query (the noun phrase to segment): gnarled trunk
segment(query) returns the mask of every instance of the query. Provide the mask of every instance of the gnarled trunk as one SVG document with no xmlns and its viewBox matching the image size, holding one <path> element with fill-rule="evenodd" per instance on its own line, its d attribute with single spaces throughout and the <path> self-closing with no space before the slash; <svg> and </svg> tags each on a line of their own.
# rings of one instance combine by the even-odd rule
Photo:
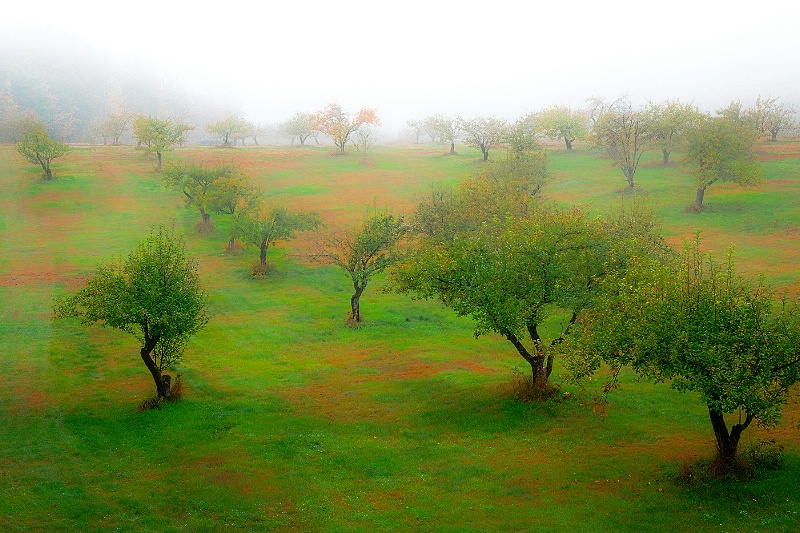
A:
<svg viewBox="0 0 800 533">
<path fill-rule="evenodd" d="M 709 407 L 709 413 L 717 444 L 718 459 L 723 472 L 726 472 L 735 465 L 739 441 L 742 433 L 749 425 L 752 421 L 752 416 L 748 414 L 744 422 L 738 423 L 734 425 L 729 433 L 725 422 L 723 413 Z"/>
<path fill-rule="evenodd" d="M 354 293 L 351 297 L 350 306 L 351 304 L 351 309 L 349 318 L 351 322 L 360 323 L 362 319 L 360 313 L 360 297 L 365 289 L 366 284 L 362 285 L 354 281 Z"/>
<path fill-rule="evenodd" d="M 151 374 L 156 385 L 157 391 L 158 398 L 166 398 L 169 393 L 169 379 L 165 380 L 160 370 L 150 355 L 155 347 L 156 342 L 145 342 L 145 346 L 141 347 L 140 355 Z"/>
<path fill-rule="evenodd" d="M 572 140 L 568 139 L 569 138 L 564 138 L 565 143 L 567 151 L 568 150 L 572 150 Z"/>
<path fill-rule="evenodd" d="M 696 196 L 695 205 L 695 209 L 702 209 L 703 205 L 704 193 L 706 188 L 707 187 L 703 186 L 697 189 Z"/>
</svg>

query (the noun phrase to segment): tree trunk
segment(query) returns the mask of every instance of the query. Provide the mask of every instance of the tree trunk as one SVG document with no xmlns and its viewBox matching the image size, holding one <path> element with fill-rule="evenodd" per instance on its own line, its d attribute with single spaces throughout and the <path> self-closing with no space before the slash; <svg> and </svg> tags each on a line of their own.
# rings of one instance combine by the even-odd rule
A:
<svg viewBox="0 0 800 533">
<path fill-rule="evenodd" d="M 725 422 L 723 413 L 709 407 L 709 413 L 717 444 L 718 459 L 723 472 L 727 472 L 735 465 L 738 446 L 742 432 L 747 428 L 753 419 L 751 415 L 747 415 L 745 421 L 734 425 L 729 433 Z"/>
<path fill-rule="evenodd" d="M 567 151 L 568 150 L 572 150 L 572 141 L 566 138 L 564 138 L 565 143 Z"/>
<path fill-rule="evenodd" d="M 263 239 L 260 244 L 260 261 L 261 265 L 266 265 L 266 255 L 268 247 L 267 239 Z"/>
<path fill-rule="evenodd" d="M 704 194 L 706 187 L 707 186 L 702 186 L 697 189 L 695 204 L 695 209 L 700 210 L 698 209 L 702 209 L 703 205 Z"/>
<path fill-rule="evenodd" d="M 229 251 L 233 251 L 235 246 L 235 237 L 234 235 L 230 235 L 228 243 L 228 249 Z"/>
<path fill-rule="evenodd" d="M 210 214 L 205 211 L 201 206 L 200 211 L 202 219 L 202 223 L 205 225 L 210 225 Z"/>
<path fill-rule="evenodd" d="M 157 151 L 157 171 L 160 171 L 162 167 L 162 153 L 159 151 Z"/>
<path fill-rule="evenodd" d="M 630 192 L 634 191 L 635 186 L 634 181 L 634 171 L 629 168 L 625 168 L 624 173 L 627 183 L 626 192 Z"/>
<path fill-rule="evenodd" d="M 158 398 L 166 398 L 169 392 L 169 389 L 163 377 L 161 372 L 155 362 L 150 356 L 151 353 L 155 345 L 155 343 L 146 342 L 144 347 L 141 348 L 140 355 L 151 374 L 156 385 Z"/>
<path fill-rule="evenodd" d="M 450 146 L 450 154 L 453 155 L 455 154 L 454 143 L 454 141 L 451 141 Z"/>
<path fill-rule="evenodd" d="M 482 144 L 481 143 L 480 148 L 483 154 L 483 160 L 485 163 L 488 159 L 489 150 Z"/>
<path fill-rule="evenodd" d="M 663 166 L 667 166 L 669 163 L 669 157 L 670 153 L 666 148 L 662 148 L 663 162 Z"/>
<path fill-rule="evenodd" d="M 360 323 L 362 319 L 360 313 L 360 296 L 362 295 L 366 285 L 360 285 L 356 282 L 354 282 L 354 289 L 355 291 L 351 298 L 350 305 L 351 303 L 350 321 L 354 323 Z"/>
<path fill-rule="evenodd" d="M 52 180 L 54 179 L 51 168 L 47 165 L 43 166 L 45 171 L 45 176 L 46 180 Z"/>
<path fill-rule="evenodd" d="M 773 130 L 769 133 L 771 133 L 771 142 L 776 142 L 777 140 L 777 138 L 778 130 Z"/>
</svg>

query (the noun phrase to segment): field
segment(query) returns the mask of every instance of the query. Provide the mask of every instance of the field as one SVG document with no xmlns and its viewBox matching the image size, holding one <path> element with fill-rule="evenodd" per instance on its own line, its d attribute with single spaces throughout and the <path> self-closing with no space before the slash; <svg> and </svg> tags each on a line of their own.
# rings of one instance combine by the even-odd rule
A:
<svg viewBox="0 0 800 533">
<path fill-rule="evenodd" d="M 682 464 L 713 453 L 713 434 L 700 399 L 623 374 L 605 419 L 588 408 L 605 375 L 581 388 L 561 382 L 558 366 L 553 375 L 568 396 L 533 405 L 514 401 L 509 391 L 514 368 L 526 364 L 500 337 L 474 337 L 472 323 L 440 305 L 382 291 L 383 278 L 369 286 L 361 301 L 366 323 L 357 329 L 345 325 L 349 295 L 348 279 L 334 268 L 309 264 L 301 257 L 314 240 L 309 234 L 269 252 L 276 269 L 261 281 L 249 276 L 258 251 L 224 254 L 230 220 L 212 215 L 218 231 L 202 236 L 193 229 L 199 214 L 184 207 L 180 196 L 162 185 L 149 157 L 131 147 L 78 147 L 53 166 L 57 179 L 48 183 L 9 146 L 0 146 L 0 374 L 0 531 L 584 531 L 790 532 L 800 530 L 800 391 L 795 390 L 777 429 L 751 428 L 744 433 L 743 446 L 772 438 L 785 447 L 784 468 L 751 480 L 685 486 L 676 481 Z M 132 337 L 114 330 L 84 327 L 72 320 L 51 320 L 52 301 L 79 288 L 100 260 L 124 256 L 154 223 L 173 224 L 198 262 L 214 315 L 207 328 L 193 339 L 179 368 L 185 387 L 185 399 L 156 411 L 136 412 L 137 404 L 156 392 Z M 646 154 L 635 177 L 660 215 L 667 240 L 677 245 L 700 229 L 704 247 L 721 254 L 734 245 L 739 267 L 800 295 L 800 143 L 785 141 L 760 146 L 767 181 L 755 189 L 717 183 L 706 192 L 707 210 L 695 214 L 684 209 L 695 198 L 692 180 L 676 153 L 671 167 L 660 167 L 661 153 Z M 274 200 L 319 212 L 330 228 L 352 226 L 370 204 L 406 213 L 433 185 L 454 183 L 480 166 L 478 152 L 461 146 L 457 156 L 445 156 L 442 146 L 375 147 L 368 161 L 355 154 L 332 158 L 329 148 L 181 148 L 165 155 L 165 161 L 232 162 L 252 175 Z M 550 148 L 551 180 L 543 194 L 559 203 L 580 203 L 600 213 L 620 201 L 623 173 L 581 146 L 573 153 Z"/>
</svg>

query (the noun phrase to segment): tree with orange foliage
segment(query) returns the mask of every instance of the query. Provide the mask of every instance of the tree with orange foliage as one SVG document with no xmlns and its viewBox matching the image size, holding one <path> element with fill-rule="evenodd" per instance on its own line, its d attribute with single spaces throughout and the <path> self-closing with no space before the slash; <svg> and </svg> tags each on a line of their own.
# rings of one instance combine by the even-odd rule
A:
<svg viewBox="0 0 800 533">
<path fill-rule="evenodd" d="M 329 136 L 338 148 L 341 154 L 345 154 L 345 147 L 352 134 L 365 124 L 379 125 L 380 121 L 377 117 L 375 109 L 369 108 L 362 108 L 355 116 L 342 110 L 341 106 L 337 103 L 331 103 L 323 110 L 316 113 L 313 128 Z"/>
</svg>

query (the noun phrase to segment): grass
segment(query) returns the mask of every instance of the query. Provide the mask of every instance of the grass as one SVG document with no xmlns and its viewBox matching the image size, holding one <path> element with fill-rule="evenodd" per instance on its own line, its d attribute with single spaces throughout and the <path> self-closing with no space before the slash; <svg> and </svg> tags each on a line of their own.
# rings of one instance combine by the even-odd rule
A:
<svg viewBox="0 0 800 533">
<path fill-rule="evenodd" d="M 248 276 L 258 251 L 224 254 L 229 220 L 213 215 L 217 233 L 200 236 L 194 230 L 198 213 L 184 209 L 179 196 L 161 186 L 150 159 L 132 148 L 102 147 L 76 150 L 55 164 L 56 181 L 48 184 L 7 145 L 0 147 L 0 231 L 4 246 L 0 259 L 0 457 L 0 531 L 44 531 L 789 531 L 796 527 L 800 505 L 800 400 L 796 391 L 774 436 L 787 449 L 784 469 L 741 483 L 686 486 L 675 481 L 681 464 L 713 452 L 710 425 L 699 398 L 622 375 L 605 420 L 586 407 L 603 378 L 601 374 L 582 389 L 560 382 L 570 396 L 536 404 L 516 403 L 508 393 L 513 368 L 525 365 L 505 341 L 492 336 L 473 338 L 473 325 L 440 305 L 382 292 L 383 279 L 375 280 L 361 300 L 367 323 L 358 330 L 345 326 L 349 294 L 348 279 L 334 268 L 306 265 L 299 253 L 314 239 L 307 235 L 269 252 L 276 269 L 260 282 Z M 127 253 L 156 221 L 176 225 L 199 262 L 215 318 L 192 340 L 182 365 L 185 399 L 157 410 L 135 413 L 136 406 L 155 391 L 132 338 L 124 333 L 49 319 L 53 298 L 76 289 L 99 261 Z M 374 147 L 365 162 L 359 155 L 333 156 L 324 148 L 176 149 L 164 161 L 232 162 L 251 173 L 273 200 L 319 211 L 331 227 L 355 224 L 370 203 L 407 211 L 435 183 L 453 183 L 479 166 L 479 152 L 461 147 L 457 156 L 445 156 L 446 147 Z M 660 154 L 646 154 L 636 178 L 664 221 L 664 231 L 675 244 L 702 228 L 705 246 L 720 252 L 735 244 L 742 267 L 798 292 L 798 145 L 781 143 L 781 158 L 765 160 L 766 183 L 751 189 L 715 184 L 706 195 L 711 208 L 699 214 L 684 211 L 694 194 L 689 174 L 681 164 L 660 168 Z M 554 149 L 550 155 L 552 179 L 545 193 L 557 202 L 579 202 L 600 212 L 617 203 L 624 181 L 608 161 L 580 148 L 573 153 Z M 745 442 L 757 442 L 769 433 L 755 427 L 745 432 Z"/>
</svg>

